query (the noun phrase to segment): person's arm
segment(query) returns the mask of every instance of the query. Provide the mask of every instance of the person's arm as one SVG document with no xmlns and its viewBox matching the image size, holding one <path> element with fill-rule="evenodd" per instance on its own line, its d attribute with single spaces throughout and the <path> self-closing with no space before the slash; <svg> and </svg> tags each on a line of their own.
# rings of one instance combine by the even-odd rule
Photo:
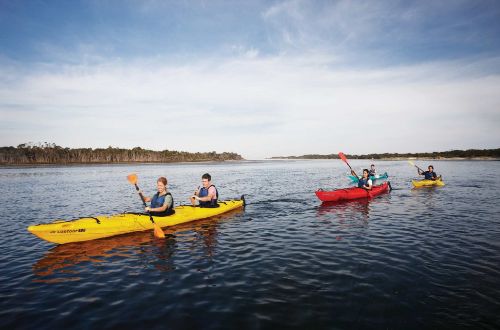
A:
<svg viewBox="0 0 500 330">
<path fill-rule="evenodd" d="M 200 191 L 200 187 L 198 187 L 198 188 L 190 198 L 190 200 L 193 206 L 195 206 L 196 200 L 200 200 L 198 196 Z"/>
<path fill-rule="evenodd" d="M 151 200 L 151 198 L 144 195 L 144 194 L 141 189 L 140 191 L 139 189 L 138 194 L 143 196 L 145 202 L 150 202 Z"/>
<path fill-rule="evenodd" d="M 370 178 L 367 182 L 367 186 L 364 186 L 364 189 L 369 190 L 373 189 L 372 188 L 372 181 Z"/>
<path fill-rule="evenodd" d="M 433 174 L 432 180 L 436 180 L 437 179 L 437 175 L 434 171 Z"/>
<path fill-rule="evenodd" d="M 417 168 L 417 171 L 418 175 L 424 175 L 424 172 L 419 168 Z"/>
</svg>

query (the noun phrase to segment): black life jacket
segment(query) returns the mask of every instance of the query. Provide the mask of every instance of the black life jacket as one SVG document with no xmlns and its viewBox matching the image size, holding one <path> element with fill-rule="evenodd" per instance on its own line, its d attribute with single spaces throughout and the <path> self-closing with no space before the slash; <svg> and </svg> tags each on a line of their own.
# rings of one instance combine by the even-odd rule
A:
<svg viewBox="0 0 500 330">
<path fill-rule="evenodd" d="M 166 196 L 169 195 L 172 197 L 172 202 L 171 204 L 165 211 L 161 212 L 157 212 L 151 211 L 150 214 L 156 216 L 167 216 L 171 215 L 175 213 L 174 206 L 174 201 L 173 197 L 170 192 L 168 192 L 164 195 L 159 197 L 159 193 L 156 193 L 153 197 L 151 201 L 151 207 L 153 208 L 160 207 L 164 205 Z"/>
<path fill-rule="evenodd" d="M 368 187 L 368 180 L 370 180 L 369 177 L 367 179 L 361 178 L 359 179 L 358 184 L 358 188 Z"/>
<path fill-rule="evenodd" d="M 201 207 L 205 207 L 212 208 L 219 207 L 219 204 L 217 203 L 219 195 L 218 192 L 217 188 L 213 185 L 210 185 L 210 186 L 206 188 L 204 187 L 200 188 L 199 194 L 198 197 L 204 197 L 208 196 L 208 191 L 210 187 L 214 187 L 216 190 L 216 194 L 215 198 L 214 198 L 209 201 L 199 201 L 199 206 Z"/>
</svg>

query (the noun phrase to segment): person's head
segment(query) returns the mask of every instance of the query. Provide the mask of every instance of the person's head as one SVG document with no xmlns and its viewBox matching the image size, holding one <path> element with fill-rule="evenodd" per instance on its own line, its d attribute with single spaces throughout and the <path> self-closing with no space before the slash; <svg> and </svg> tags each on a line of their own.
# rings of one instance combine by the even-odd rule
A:
<svg viewBox="0 0 500 330">
<path fill-rule="evenodd" d="M 167 179 L 164 177 L 159 177 L 157 181 L 157 189 L 159 193 L 163 193 L 166 189 L 167 183 Z"/>
<path fill-rule="evenodd" d="M 371 164 L 371 168 L 372 170 L 375 169 L 375 165 L 373 164 Z"/>
<path fill-rule="evenodd" d="M 363 176 L 364 178 L 368 178 L 369 174 L 369 170 L 367 169 L 363 169 Z"/>
<path fill-rule="evenodd" d="M 211 178 L 210 174 L 206 173 L 202 175 L 202 181 L 203 187 L 208 188 L 210 184 L 211 180 Z"/>
<path fill-rule="evenodd" d="M 428 171 L 431 172 L 433 172 L 434 167 L 432 166 L 434 165 L 429 165 L 428 167 Z"/>
</svg>

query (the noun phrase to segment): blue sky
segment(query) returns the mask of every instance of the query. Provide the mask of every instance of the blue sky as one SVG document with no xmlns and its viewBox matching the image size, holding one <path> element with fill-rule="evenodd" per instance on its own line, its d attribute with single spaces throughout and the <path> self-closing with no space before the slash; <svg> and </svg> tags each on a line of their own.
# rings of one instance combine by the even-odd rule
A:
<svg viewBox="0 0 500 330">
<path fill-rule="evenodd" d="M 26 142 L 50 142 L 69 147 L 135 147 L 197 151 L 235 151 L 249 159 L 311 153 L 413 152 L 473 148 L 496 148 L 500 145 L 500 4 L 496 1 L 191 1 L 0 1 L 0 145 L 16 145 Z"/>
</svg>

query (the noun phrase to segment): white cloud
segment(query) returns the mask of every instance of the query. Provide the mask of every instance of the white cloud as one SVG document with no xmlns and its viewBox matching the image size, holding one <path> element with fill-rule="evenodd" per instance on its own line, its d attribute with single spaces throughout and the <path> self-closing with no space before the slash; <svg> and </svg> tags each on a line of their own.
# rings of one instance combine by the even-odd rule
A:
<svg viewBox="0 0 500 330">
<path fill-rule="evenodd" d="M 355 70 L 335 67 L 335 58 L 320 53 L 294 58 L 282 56 L 269 57 L 245 56 L 229 59 L 209 59 L 179 66 L 164 60 L 131 63 L 113 62 L 90 66 L 70 66 L 59 72 L 54 68 L 19 73 L 16 83 L 6 80 L 0 81 L 0 139 L 3 145 L 15 145 L 28 141 L 47 141 L 70 147 L 86 146 L 97 147 L 115 146 L 198 151 L 235 151 L 248 158 L 311 153 L 332 153 L 341 150 L 352 153 L 425 151 L 475 147 L 479 148 L 498 147 L 500 138 L 497 128 L 500 120 L 499 76 L 478 73 L 484 65 L 500 64 L 500 59 L 491 59 L 485 64 L 480 60 L 474 63 L 454 62 L 402 67 L 380 70 Z"/>
</svg>

